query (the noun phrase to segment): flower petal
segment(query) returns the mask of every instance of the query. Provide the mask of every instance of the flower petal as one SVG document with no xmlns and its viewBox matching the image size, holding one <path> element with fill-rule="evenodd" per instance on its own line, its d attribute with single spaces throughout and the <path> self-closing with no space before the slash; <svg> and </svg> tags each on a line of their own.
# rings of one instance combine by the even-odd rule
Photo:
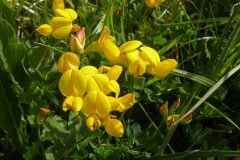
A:
<svg viewBox="0 0 240 160">
<path fill-rule="evenodd" d="M 158 53 L 157 52 L 157 51 L 150 47 L 144 46 L 140 48 L 141 52 L 140 53 L 140 57 L 145 61 L 149 62 L 150 64 L 151 65 L 156 67 L 159 62 L 160 62 L 160 58 Z"/>
<path fill-rule="evenodd" d="M 128 69 L 129 73 L 133 75 L 135 77 L 136 77 L 140 76 L 144 74 L 146 70 L 146 65 L 144 61 L 140 59 L 136 61 L 129 64 Z"/>
<path fill-rule="evenodd" d="M 38 33 L 44 36 L 48 36 L 52 34 L 52 27 L 51 26 L 47 24 L 42 24 L 44 25 L 41 25 L 36 29 Z"/>
<path fill-rule="evenodd" d="M 113 64 L 115 64 L 116 63 L 118 58 L 120 54 L 120 50 L 116 45 L 116 44 L 111 41 L 112 40 L 107 39 L 103 41 L 101 46 L 100 46 L 104 54 L 108 61 L 109 61 Z"/>
<path fill-rule="evenodd" d="M 83 105 L 81 111 L 82 111 L 84 115 L 88 116 L 92 114 L 95 114 L 96 106 L 97 95 L 97 91 L 93 91 L 88 93 L 87 93 L 85 97 L 84 95 L 83 101 Z"/>
<path fill-rule="evenodd" d="M 72 93 L 76 96 L 83 97 L 83 96 L 86 92 L 87 84 L 87 82 L 83 73 L 79 70 L 72 70 L 71 78 L 71 82 L 70 83 L 72 84 L 73 92 L 75 93 Z"/>
<path fill-rule="evenodd" d="M 124 130 L 122 123 L 117 119 L 111 119 L 107 120 L 107 121 L 104 126 L 107 133 L 112 136 L 116 137 L 120 137 L 119 138 L 123 136 Z"/>
<path fill-rule="evenodd" d="M 159 63 L 155 69 L 153 75 L 159 78 L 163 78 L 167 76 L 172 70 L 176 68 L 177 64 L 176 60 L 172 59 L 168 59 L 166 60 L 165 60 Z"/>
<path fill-rule="evenodd" d="M 142 45 L 142 42 L 135 40 L 131 40 L 133 41 L 129 41 L 125 43 L 120 46 L 120 49 L 122 53 L 130 52 L 134 50 L 135 50 Z"/>
<path fill-rule="evenodd" d="M 72 29 L 72 25 L 68 25 L 68 26 L 59 27 L 54 29 L 52 35 L 54 38 L 59 39 L 63 39 L 67 37 L 70 33 Z"/>
<path fill-rule="evenodd" d="M 118 65 L 115 65 L 111 67 L 106 66 L 102 66 L 98 69 L 99 73 L 105 73 L 106 71 L 106 75 L 109 79 L 110 80 L 118 80 L 118 79 L 121 74 L 122 70 L 122 66 Z"/>
<path fill-rule="evenodd" d="M 94 131 L 101 126 L 101 121 L 99 117 L 95 114 L 93 115 L 88 117 L 86 120 L 87 127 L 92 131 Z"/>
<path fill-rule="evenodd" d="M 65 72 L 64 73 L 61 77 L 59 81 L 59 89 L 61 93 L 65 96 L 70 96 L 73 92 L 73 90 L 71 82 L 71 77 L 72 71 L 71 69 Z"/>
<path fill-rule="evenodd" d="M 107 117 L 110 113 L 111 106 L 109 101 L 107 97 L 104 93 L 101 92 L 97 92 L 96 108 L 96 113 L 102 118 L 103 118 Z"/>
</svg>

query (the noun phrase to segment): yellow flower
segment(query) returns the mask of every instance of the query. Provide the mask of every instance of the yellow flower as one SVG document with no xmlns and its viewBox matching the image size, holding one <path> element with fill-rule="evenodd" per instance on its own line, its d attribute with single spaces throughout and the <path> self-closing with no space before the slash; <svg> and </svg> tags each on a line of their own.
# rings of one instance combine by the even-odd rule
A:
<svg viewBox="0 0 240 160">
<path fill-rule="evenodd" d="M 100 46 L 101 49 L 108 61 L 113 64 L 117 64 L 119 61 L 120 51 L 118 47 L 117 47 L 115 43 L 113 43 L 110 39 L 106 38 L 102 43 Z"/>
<path fill-rule="evenodd" d="M 142 59 L 138 59 L 140 60 L 137 60 L 129 64 L 128 69 L 129 73 L 133 75 L 135 77 L 136 77 L 140 76 L 144 74 L 146 70 L 146 64 Z"/>
<path fill-rule="evenodd" d="M 62 74 L 63 73 L 68 70 L 71 69 L 78 69 L 80 65 L 80 63 L 79 59 L 77 55 L 71 52 L 67 52 L 63 54 L 62 54 L 58 61 L 58 66 L 57 64 L 58 72 L 59 70 Z"/>
<path fill-rule="evenodd" d="M 145 4 L 150 8 L 157 7 L 163 3 L 165 1 L 163 0 L 145 0 Z"/>
<path fill-rule="evenodd" d="M 136 100 L 134 94 L 128 93 L 130 94 L 127 94 L 119 98 L 110 97 L 110 95 L 108 98 L 110 102 L 111 106 L 111 111 L 117 111 L 122 112 L 127 110 L 133 106 L 136 102 Z"/>
<path fill-rule="evenodd" d="M 73 21 L 77 18 L 78 15 L 77 15 L 76 11 L 72 10 L 74 9 L 67 8 L 65 9 L 55 9 L 55 12 L 54 12 L 57 17 L 63 17 L 69 19 Z"/>
<path fill-rule="evenodd" d="M 95 115 L 92 115 L 88 117 L 87 116 L 86 123 L 88 128 L 92 131 L 94 131 L 101 126 L 101 121 L 98 115 L 94 114 Z"/>
<path fill-rule="evenodd" d="M 72 52 L 81 53 L 85 52 L 84 51 L 85 41 L 86 37 L 85 39 L 85 28 L 83 27 L 81 27 L 79 31 L 75 34 L 77 35 L 75 36 L 72 35 L 70 41 L 70 47 Z"/>
<path fill-rule="evenodd" d="M 124 53 L 130 52 L 139 48 L 142 44 L 143 43 L 137 40 L 131 40 L 133 41 L 129 41 L 121 45 L 120 48 L 121 52 Z"/>
<path fill-rule="evenodd" d="M 81 111 L 87 116 L 89 116 L 93 114 L 96 114 L 101 118 L 107 117 L 110 113 L 111 106 L 109 101 L 107 97 L 103 92 L 99 91 L 91 91 L 84 96 L 83 101 L 83 106 Z"/>
<path fill-rule="evenodd" d="M 98 69 L 99 73 L 101 73 L 106 74 L 106 75 L 109 79 L 110 80 L 118 80 L 119 76 L 120 76 L 122 71 L 122 67 L 118 65 L 115 65 L 111 67 L 107 66 L 102 66 Z"/>
<path fill-rule="evenodd" d="M 107 119 L 104 123 L 104 126 L 107 133 L 112 136 L 121 138 L 123 136 L 124 132 L 124 128 L 120 120 L 116 119 L 112 119 L 111 118 Z"/>
<path fill-rule="evenodd" d="M 71 19 L 66 18 L 62 17 L 55 17 L 51 19 L 51 23 L 50 24 L 53 29 L 52 36 L 57 39 L 63 39 L 69 35 L 72 29 L 72 23 Z"/>
<path fill-rule="evenodd" d="M 139 49 L 141 50 L 140 55 L 141 59 L 145 61 L 147 65 L 150 65 L 156 67 L 159 62 L 160 62 L 160 58 L 158 53 L 153 48 L 145 46 L 144 46 Z"/>
<path fill-rule="evenodd" d="M 161 78 L 163 78 L 167 76 L 172 70 L 176 68 L 177 64 L 176 60 L 172 59 L 169 59 L 162 61 L 158 63 L 157 67 L 155 67 L 147 68 L 147 72 L 150 74 L 151 74 L 156 77 Z"/>
<path fill-rule="evenodd" d="M 55 14 L 55 10 L 58 9 L 64 9 L 65 7 L 64 0 L 53 0 L 52 3 L 52 8 Z"/>
<path fill-rule="evenodd" d="M 81 110 L 82 106 L 82 98 L 78 97 L 70 96 L 66 98 L 63 103 L 63 109 L 64 111 L 71 110 L 74 112 L 77 112 Z"/>
<path fill-rule="evenodd" d="M 44 36 L 48 36 L 52 34 L 52 27 L 51 26 L 47 24 L 42 24 L 44 25 L 41 25 L 36 29 L 38 33 Z"/>
<path fill-rule="evenodd" d="M 114 42 L 115 42 L 115 38 L 112 36 L 111 36 L 109 28 L 106 26 L 104 26 L 100 35 L 99 39 L 97 41 L 92 43 L 86 50 L 89 51 L 95 51 L 103 53 L 103 54 L 110 63 L 115 64 L 119 63 L 119 62 L 121 58 L 119 57 L 120 55 L 120 50 L 116 45 Z"/>
<path fill-rule="evenodd" d="M 64 96 L 70 96 L 83 97 L 84 93 L 85 94 L 87 86 L 87 82 L 85 78 L 83 73 L 79 70 L 77 70 L 69 69 L 68 71 L 64 72 L 60 79 L 59 84 L 59 88 L 61 92 Z"/>
</svg>

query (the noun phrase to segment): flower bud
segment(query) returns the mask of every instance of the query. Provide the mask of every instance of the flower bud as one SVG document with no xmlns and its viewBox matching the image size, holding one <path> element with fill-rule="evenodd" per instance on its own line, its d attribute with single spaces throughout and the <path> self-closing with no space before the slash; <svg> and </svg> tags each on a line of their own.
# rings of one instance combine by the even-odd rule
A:
<svg viewBox="0 0 240 160">
<path fill-rule="evenodd" d="M 161 105 L 160 108 L 160 112 L 164 117 L 168 116 L 168 104 L 166 101 L 166 103 Z"/>
<path fill-rule="evenodd" d="M 192 120 L 192 113 L 189 114 L 182 120 L 181 121 L 182 124 L 187 124 L 191 122 Z"/>
<path fill-rule="evenodd" d="M 50 24 L 53 29 L 52 36 L 56 39 L 63 39 L 67 37 L 70 33 L 72 29 L 72 23 L 71 19 L 66 18 L 62 17 L 55 17 L 51 19 L 51 24 Z"/>
<path fill-rule="evenodd" d="M 44 25 L 41 25 L 36 29 L 38 33 L 44 36 L 48 36 L 52 34 L 52 27 L 51 26 L 47 24 L 42 24 Z"/>
<path fill-rule="evenodd" d="M 85 33 L 85 28 L 83 27 L 81 28 L 80 28 L 78 32 L 77 31 L 76 36 L 71 36 L 70 43 L 70 47 L 72 52 L 81 53 L 85 52 L 84 51 L 85 41 L 86 40 Z"/>
<path fill-rule="evenodd" d="M 43 124 L 46 118 L 50 113 L 50 110 L 46 108 L 40 108 L 39 112 L 36 117 L 36 120 L 38 125 Z"/>
<path fill-rule="evenodd" d="M 70 69 L 73 69 L 77 70 L 79 68 L 80 64 L 80 63 L 79 59 L 77 55 L 71 52 L 67 52 L 63 54 L 62 54 L 60 58 L 59 59 L 57 67 L 59 72 L 63 73 Z"/>
<path fill-rule="evenodd" d="M 167 122 L 166 120 L 167 124 L 167 128 L 173 127 L 172 126 L 177 119 L 178 119 L 179 115 L 169 115 L 167 118 Z"/>
</svg>

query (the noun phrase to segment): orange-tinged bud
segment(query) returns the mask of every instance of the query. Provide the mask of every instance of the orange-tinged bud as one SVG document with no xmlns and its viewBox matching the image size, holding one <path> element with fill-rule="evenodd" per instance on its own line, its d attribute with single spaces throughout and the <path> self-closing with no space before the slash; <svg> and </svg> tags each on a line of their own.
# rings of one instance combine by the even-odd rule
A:
<svg viewBox="0 0 240 160">
<path fill-rule="evenodd" d="M 44 25 L 41 25 L 36 29 L 38 33 L 44 36 L 48 36 L 52 34 L 52 30 L 53 31 L 51 26 L 47 24 L 42 24 Z"/>
<path fill-rule="evenodd" d="M 63 73 L 70 69 L 76 69 L 77 71 L 78 67 L 79 69 L 80 63 L 79 59 L 77 55 L 71 52 L 67 52 L 63 54 L 62 54 L 60 58 L 59 59 L 57 67 L 59 72 Z"/>
<path fill-rule="evenodd" d="M 40 108 L 39 112 L 42 114 L 47 115 L 50 113 L 50 110 L 46 108 Z"/>
<path fill-rule="evenodd" d="M 161 105 L 160 108 L 160 112 L 164 117 L 168 116 L 168 104 L 166 101 L 166 103 Z"/>
<path fill-rule="evenodd" d="M 182 124 L 187 124 L 191 122 L 192 120 L 192 113 L 189 114 L 182 120 L 181 121 Z"/>
<path fill-rule="evenodd" d="M 72 52 L 81 53 L 85 52 L 84 51 L 86 37 L 85 36 L 85 28 L 83 27 L 81 28 L 80 28 L 78 32 L 77 31 L 76 36 L 71 36 L 70 43 L 70 47 Z"/>
<path fill-rule="evenodd" d="M 166 120 L 167 124 L 167 128 L 173 127 L 172 126 L 177 119 L 178 119 L 179 115 L 169 115 L 167 118 L 167 122 Z"/>
<path fill-rule="evenodd" d="M 46 108 L 40 108 L 39 112 L 36 117 L 36 121 L 38 125 L 43 124 L 46 118 L 50 113 L 50 110 Z"/>
</svg>

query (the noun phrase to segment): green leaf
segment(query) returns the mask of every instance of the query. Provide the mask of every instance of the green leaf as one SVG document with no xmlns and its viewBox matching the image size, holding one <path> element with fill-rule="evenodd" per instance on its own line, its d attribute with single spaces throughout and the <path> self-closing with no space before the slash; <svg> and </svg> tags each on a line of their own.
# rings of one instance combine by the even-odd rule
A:
<svg viewBox="0 0 240 160">
<path fill-rule="evenodd" d="M 26 160 L 40 159 L 44 159 L 43 153 L 41 153 L 41 146 L 40 142 L 33 142 L 33 144 L 31 146 L 27 147 L 26 148 L 27 151 L 23 154 L 23 156 L 25 159 Z"/>
<path fill-rule="evenodd" d="M 161 50 L 158 51 L 158 53 L 160 53 L 162 55 L 176 45 L 181 37 L 182 36 L 179 36 L 175 38 L 174 39 L 164 46 L 163 46 Z"/>
<path fill-rule="evenodd" d="M 24 134 L 23 135 L 22 112 L 20 108 L 18 100 L 15 93 L 14 93 L 12 88 L 10 87 L 13 86 L 9 77 L 9 74 L 5 72 L 0 69 L 0 73 L 1 77 L 0 82 L 0 111 L 1 109 L 0 116 L 0 128 L 2 128 L 6 133 L 6 137 L 12 146 L 12 151 L 17 150 L 18 150 L 22 147 Z"/>
<path fill-rule="evenodd" d="M 0 28 L 1 32 L 0 37 L 0 47 L 1 45 L 0 52 L 0 56 L 2 63 L 3 67 L 5 71 L 10 73 L 13 78 L 11 78 L 22 86 L 26 86 L 29 82 L 28 76 L 27 75 L 22 65 L 22 60 L 26 52 L 26 48 L 17 40 L 14 34 L 14 31 L 12 27 L 6 20 L 2 19 L 0 19 Z"/>
</svg>

